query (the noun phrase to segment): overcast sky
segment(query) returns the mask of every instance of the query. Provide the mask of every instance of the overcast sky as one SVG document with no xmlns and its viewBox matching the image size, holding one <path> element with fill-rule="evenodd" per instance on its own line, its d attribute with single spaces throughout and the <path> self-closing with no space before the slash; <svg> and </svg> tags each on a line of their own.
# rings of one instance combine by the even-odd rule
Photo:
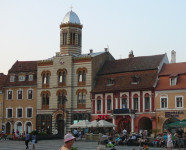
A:
<svg viewBox="0 0 186 150">
<path fill-rule="evenodd" d="M 60 36 L 60 30 L 59 26 L 65 15 L 70 9 L 71 4 L 74 8 L 72 9 L 79 17 L 80 21 L 83 25 L 82 34 L 82 53 L 88 53 L 90 48 L 95 52 L 103 51 L 108 46 L 111 54 L 117 59 L 121 58 L 128 58 L 129 51 L 133 50 L 135 56 L 154 55 L 167 53 L 170 62 L 171 50 L 176 50 L 176 62 L 182 62 L 186 61 L 186 29 L 186 0 L 0 0 L 0 48 L 1 52 L 0 57 L 0 72 L 7 74 L 7 72 L 15 62 L 17 60 L 22 61 L 47 59 L 54 56 L 55 52 L 59 52 L 60 48 L 59 44 Z"/>
</svg>

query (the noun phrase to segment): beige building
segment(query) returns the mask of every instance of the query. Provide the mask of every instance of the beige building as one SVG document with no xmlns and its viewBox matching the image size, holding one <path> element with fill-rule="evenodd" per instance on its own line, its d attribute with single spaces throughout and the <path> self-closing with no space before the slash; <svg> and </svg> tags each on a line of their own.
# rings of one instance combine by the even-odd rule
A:
<svg viewBox="0 0 186 150">
<path fill-rule="evenodd" d="M 91 120 L 91 107 L 90 92 L 95 83 L 96 75 L 99 70 L 102 66 L 105 61 L 114 59 L 106 49 L 102 52 L 97 53 L 93 53 L 91 49 L 89 54 L 81 54 L 82 42 L 82 25 L 77 15 L 73 11 L 69 11 L 65 16 L 60 26 L 60 52 L 57 52 L 55 56 L 49 59 L 40 61 L 38 63 L 37 82 L 38 80 L 37 103 L 37 130 L 41 131 L 43 130 L 49 133 L 54 132 L 57 127 L 57 129 L 59 134 L 63 134 L 72 130 L 68 127 L 72 124 L 78 122 L 82 120 Z"/>
<path fill-rule="evenodd" d="M 8 133 L 12 134 L 13 128 L 16 133 L 17 129 L 21 135 L 25 131 L 30 132 L 36 128 L 36 109 L 37 81 L 37 62 L 35 61 L 16 61 L 15 63 L 9 71 L 8 76 L 3 88 L 4 92 L 4 102 L 3 117 L 3 121 L 5 128 L 6 133 Z"/>
<path fill-rule="evenodd" d="M 167 128 L 167 124 L 186 119 L 186 104 L 185 100 L 186 96 L 186 63 L 184 62 L 185 63 L 180 63 L 164 64 L 163 68 L 159 74 L 159 80 L 156 88 L 155 95 L 155 103 L 157 119 L 157 129 L 161 129 L 161 132 L 166 132 L 168 127 Z M 172 128 L 172 132 L 174 133 L 176 129 L 177 128 Z"/>
<path fill-rule="evenodd" d="M 2 124 L 3 122 L 2 123 L 3 117 L 3 100 L 4 96 L 3 85 L 6 80 L 7 76 L 2 73 L 0 73 L 0 134 L 1 132 L 4 128 L 4 125 Z"/>
</svg>

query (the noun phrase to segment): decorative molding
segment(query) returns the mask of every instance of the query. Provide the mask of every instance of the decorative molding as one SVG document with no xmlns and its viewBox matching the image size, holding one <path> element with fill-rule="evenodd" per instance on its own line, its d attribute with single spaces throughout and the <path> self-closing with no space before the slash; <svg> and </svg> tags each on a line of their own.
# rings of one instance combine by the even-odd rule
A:
<svg viewBox="0 0 186 150">
<path fill-rule="evenodd" d="M 41 72 L 41 76 L 43 76 L 45 74 L 49 73 L 50 77 L 51 76 L 51 72 L 49 70 L 45 70 Z"/>
<path fill-rule="evenodd" d="M 76 95 L 78 95 L 78 93 L 81 93 L 81 95 L 84 91 L 86 95 L 87 94 L 87 90 L 85 89 L 79 89 L 76 91 Z"/>
<path fill-rule="evenodd" d="M 76 74 L 79 74 L 79 70 L 80 71 L 83 73 L 84 70 L 87 74 L 87 68 L 83 67 L 84 68 L 78 68 L 76 72 Z"/>
<path fill-rule="evenodd" d="M 62 76 L 64 71 L 66 75 L 67 74 L 67 70 L 64 68 L 62 69 L 58 69 L 57 74 L 58 76 L 61 71 L 62 74 Z"/>
<path fill-rule="evenodd" d="M 79 24 L 67 23 L 61 23 L 60 28 L 61 29 L 63 27 L 76 27 L 80 29 L 82 29 L 83 25 Z"/>
<path fill-rule="evenodd" d="M 46 90 L 48 91 L 42 91 L 40 95 L 42 98 L 43 94 L 48 94 L 50 97 L 51 95 L 50 91 Z"/>
<path fill-rule="evenodd" d="M 62 89 L 58 90 L 56 93 L 56 96 L 60 95 L 58 94 L 61 93 L 61 96 L 64 92 L 66 96 L 67 95 L 67 91 L 64 89 L 60 90 Z"/>
</svg>

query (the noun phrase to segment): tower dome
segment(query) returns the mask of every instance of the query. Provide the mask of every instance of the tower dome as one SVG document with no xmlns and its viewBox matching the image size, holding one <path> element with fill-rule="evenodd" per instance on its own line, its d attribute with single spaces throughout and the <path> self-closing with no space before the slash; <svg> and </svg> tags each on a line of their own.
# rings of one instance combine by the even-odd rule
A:
<svg viewBox="0 0 186 150">
<path fill-rule="evenodd" d="M 76 13 L 72 11 L 69 11 L 65 16 L 62 23 L 73 23 L 80 24 L 80 20 Z"/>
</svg>

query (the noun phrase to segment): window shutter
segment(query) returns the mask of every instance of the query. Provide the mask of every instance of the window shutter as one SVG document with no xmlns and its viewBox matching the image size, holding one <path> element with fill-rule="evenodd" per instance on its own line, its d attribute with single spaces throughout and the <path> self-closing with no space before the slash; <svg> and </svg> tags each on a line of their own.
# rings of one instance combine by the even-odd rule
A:
<svg viewBox="0 0 186 150">
<path fill-rule="evenodd" d="M 46 84 L 46 76 L 44 79 L 44 84 Z"/>
<path fill-rule="evenodd" d="M 79 78 L 79 82 L 82 82 L 82 75 L 80 75 Z"/>
<path fill-rule="evenodd" d="M 62 76 L 60 76 L 60 84 L 62 81 Z"/>
</svg>

